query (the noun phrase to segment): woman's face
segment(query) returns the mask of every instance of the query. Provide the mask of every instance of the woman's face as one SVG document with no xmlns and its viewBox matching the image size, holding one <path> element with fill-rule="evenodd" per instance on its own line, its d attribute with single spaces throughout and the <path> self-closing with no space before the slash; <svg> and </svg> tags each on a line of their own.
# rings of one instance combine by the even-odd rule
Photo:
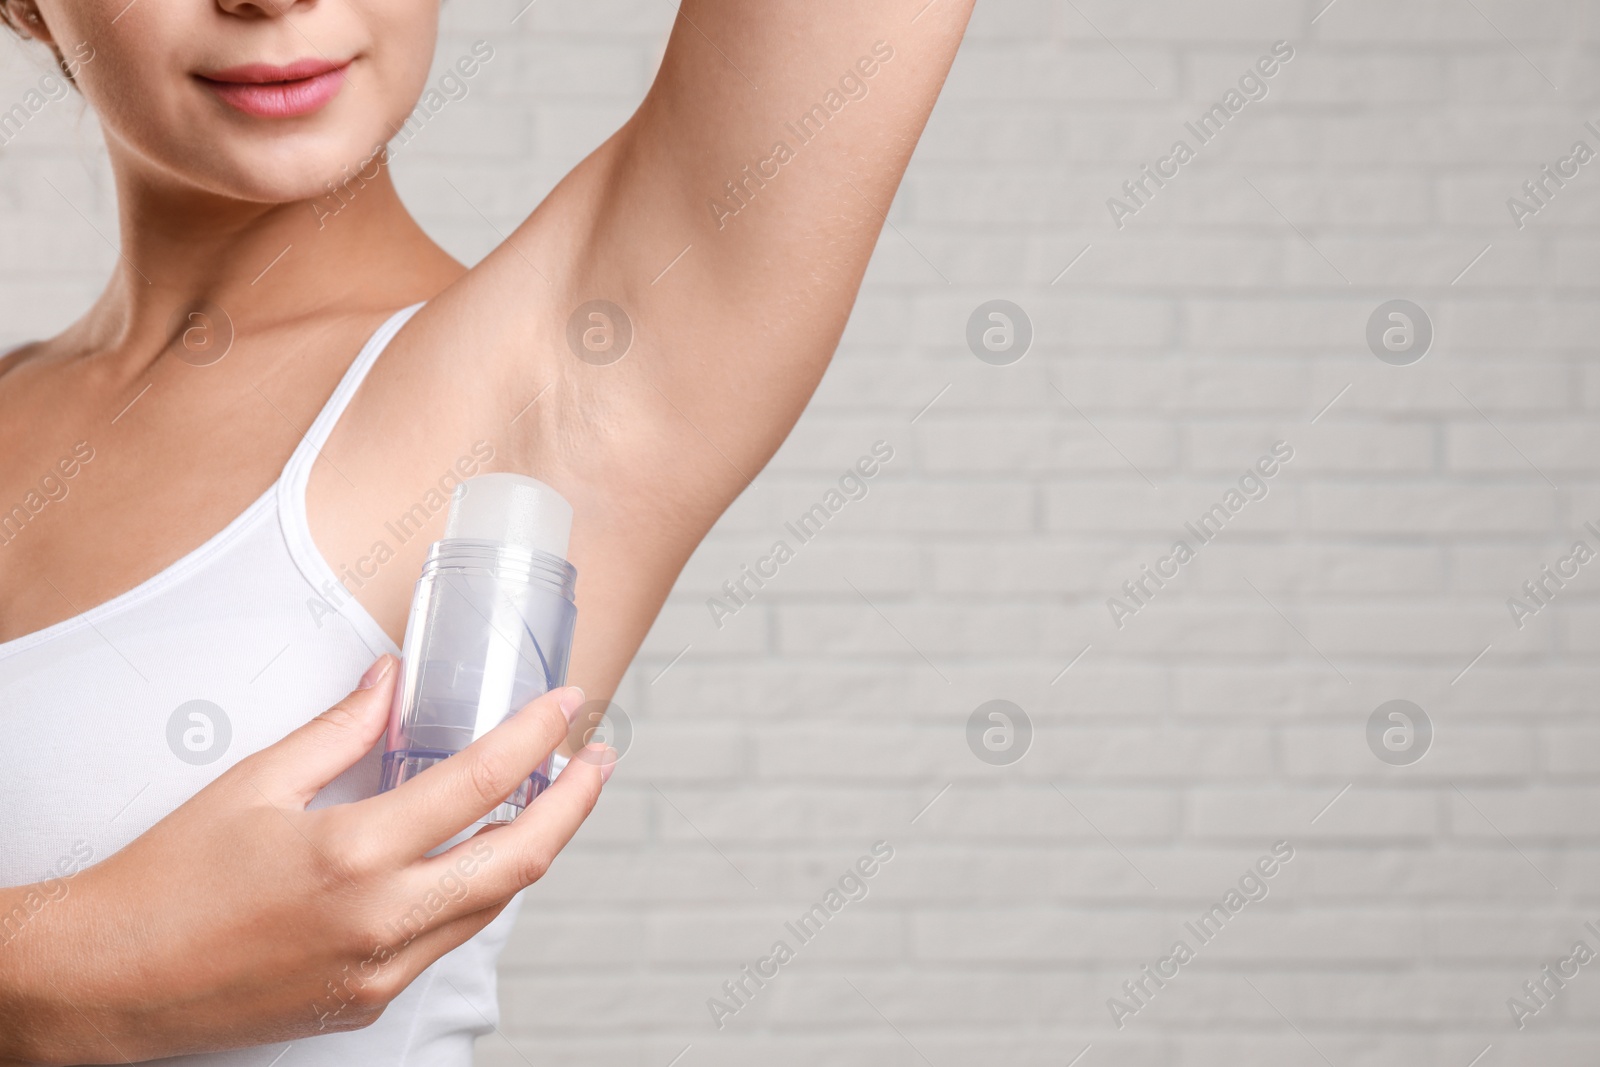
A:
<svg viewBox="0 0 1600 1067">
<path fill-rule="evenodd" d="M 221 195 L 261 202 L 287 202 L 325 194 L 326 183 L 354 169 L 392 136 L 420 96 L 434 51 L 440 0 L 38 0 L 45 38 L 52 40 L 100 120 L 114 151 L 127 151 L 156 172 Z M 24 28 L 37 31 L 39 24 L 22 21 Z"/>
</svg>

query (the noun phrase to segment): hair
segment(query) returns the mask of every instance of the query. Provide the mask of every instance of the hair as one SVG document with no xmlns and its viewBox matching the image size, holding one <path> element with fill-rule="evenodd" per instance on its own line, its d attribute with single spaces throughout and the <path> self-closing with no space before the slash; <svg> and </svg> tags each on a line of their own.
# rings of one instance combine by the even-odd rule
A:
<svg viewBox="0 0 1600 1067">
<path fill-rule="evenodd" d="M 13 13 L 12 6 L 4 0 L 0 0 L 0 20 L 23 41 L 38 40 L 24 26 L 19 23 Z M 53 43 L 49 45 L 58 70 L 71 86 L 77 88 L 74 77 L 65 60 L 64 55 L 58 46 Z"/>
</svg>

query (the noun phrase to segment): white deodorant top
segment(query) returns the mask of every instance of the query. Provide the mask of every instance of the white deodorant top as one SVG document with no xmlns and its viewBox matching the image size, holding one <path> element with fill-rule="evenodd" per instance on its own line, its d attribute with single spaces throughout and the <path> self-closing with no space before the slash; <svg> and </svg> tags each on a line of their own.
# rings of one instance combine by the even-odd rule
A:
<svg viewBox="0 0 1600 1067">
<path fill-rule="evenodd" d="M 566 559 L 573 514 L 571 505 L 551 487 L 533 478 L 511 473 L 492 473 L 467 479 L 454 489 L 444 537 L 504 542 Z"/>
</svg>

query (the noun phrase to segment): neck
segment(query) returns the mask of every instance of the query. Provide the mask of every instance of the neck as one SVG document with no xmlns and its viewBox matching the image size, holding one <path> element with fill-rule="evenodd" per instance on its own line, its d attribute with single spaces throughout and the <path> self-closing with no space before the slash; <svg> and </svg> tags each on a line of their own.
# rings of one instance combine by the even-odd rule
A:
<svg viewBox="0 0 1600 1067">
<path fill-rule="evenodd" d="M 464 270 L 429 238 L 404 207 L 379 156 L 361 172 L 345 175 L 322 197 L 285 203 L 247 202 L 155 179 L 125 153 L 112 150 L 119 207 L 121 247 L 110 282 L 92 309 L 76 327 L 73 348 L 86 353 L 114 353 L 138 372 L 158 358 L 185 312 L 203 304 L 222 309 L 241 333 L 336 310 L 369 311 L 395 307 L 432 296 Z"/>
</svg>

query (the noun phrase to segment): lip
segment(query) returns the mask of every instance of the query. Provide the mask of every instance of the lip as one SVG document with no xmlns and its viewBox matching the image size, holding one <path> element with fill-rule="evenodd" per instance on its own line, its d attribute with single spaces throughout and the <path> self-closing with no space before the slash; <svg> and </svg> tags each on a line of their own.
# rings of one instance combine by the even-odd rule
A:
<svg viewBox="0 0 1600 1067">
<path fill-rule="evenodd" d="M 352 61 L 335 62 L 320 58 L 309 58 L 285 64 L 252 63 L 195 74 L 195 78 L 225 103 L 252 117 L 275 119 L 300 117 L 314 113 L 325 106 L 338 94 L 344 83 L 346 70 Z"/>
</svg>

